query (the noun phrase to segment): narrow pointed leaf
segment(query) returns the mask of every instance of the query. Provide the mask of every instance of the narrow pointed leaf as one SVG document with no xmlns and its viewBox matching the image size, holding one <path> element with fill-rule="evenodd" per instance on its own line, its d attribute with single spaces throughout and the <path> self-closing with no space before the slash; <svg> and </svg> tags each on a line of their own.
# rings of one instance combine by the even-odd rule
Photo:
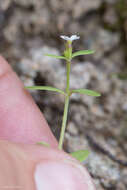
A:
<svg viewBox="0 0 127 190">
<path fill-rule="evenodd" d="M 52 58 L 61 59 L 65 59 L 66 61 L 66 57 L 62 56 L 60 56 L 49 54 L 45 54 L 45 56 L 54 57 Z"/>
<path fill-rule="evenodd" d="M 72 157 L 73 157 L 79 161 L 82 162 L 85 160 L 86 160 L 87 156 L 88 158 L 89 152 L 88 150 L 78 150 L 78 151 L 70 153 Z"/>
<path fill-rule="evenodd" d="M 47 147 L 51 147 L 50 146 L 48 143 L 41 141 L 42 142 L 37 142 L 37 144 L 42 145 Z"/>
<path fill-rule="evenodd" d="M 44 90 L 51 91 L 58 92 L 65 95 L 65 92 L 59 89 L 53 87 L 47 86 L 27 86 L 24 88 L 34 90 Z"/>
<path fill-rule="evenodd" d="M 91 96 L 97 96 L 95 97 L 101 96 L 101 94 L 92 90 L 84 89 L 74 89 L 76 90 L 71 90 L 71 93 L 76 93 L 85 94 Z"/>
<path fill-rule="evenodd" d="M 78 51 L 72 54 L 72 58 L 77 56 L 84 55 L 92 54 L 96 51 L 92 50 L 80 50 L 82 51 Z"/>
</svg>

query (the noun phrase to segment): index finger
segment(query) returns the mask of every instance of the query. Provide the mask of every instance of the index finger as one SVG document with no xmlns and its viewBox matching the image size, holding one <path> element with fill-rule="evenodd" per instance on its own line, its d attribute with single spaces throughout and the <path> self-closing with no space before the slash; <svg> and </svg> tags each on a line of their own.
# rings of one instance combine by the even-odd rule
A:
<svg viewBox="0 0 127 190">
<path fill-rule="evenodd" d="M 0 139 L 4 140 L 8 140 L 14 142 L 33 144 L 39 141 L 43 141 L 49 144 L 54 147 L 58 146 L 57 145 L 57 142 L 41 112 L 34 102 L 30 94 L 25 90 L 23 85 L 22 83 L 16 74 L 11 68 L 7 62 L 0 55 Z"/>
</svg>

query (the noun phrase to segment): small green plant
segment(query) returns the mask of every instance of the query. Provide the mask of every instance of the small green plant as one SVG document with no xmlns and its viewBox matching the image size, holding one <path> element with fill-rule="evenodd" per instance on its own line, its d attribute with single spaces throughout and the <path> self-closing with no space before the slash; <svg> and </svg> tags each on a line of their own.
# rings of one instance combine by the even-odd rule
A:
<svg viewBox="0 0 127 190">
<path fill-rule="evenodd" d="M 49 56 L 53 58 L 62 59 L 66 61 L 66 87 L 64 91 L 63 90 L 48 86 L 30 86 L 26 87 L 27 89 L 38 90 L 43 90 L 54 91 L 63 94 L 65 97 L 65 101 L 63 117 L 61 131 L 60 135 L 58 148 L 61 149 L 63 148 L 64 137 L 67 121 L 68 112 L 69 102 L 70 98 L 73 93 L 78 93 L 92 96 L 96 96 L 96 97 L 100 96 L 100 93 L 91 90 L 85 89 L 71 89 L 70 86 L 70 79 L 71 63 L 72 59 L 77 56 L 84 55 L 92 54 L 95 52 L 92 50 L 84 50 L 78 51 L 73 53 L 72 48 L 72 42 L 75 40 L 79 39 L 80 37 L 76 35 L 72 35 L 71 37 L 65 36 L 60 36 L 62 39 L 66 41 L 65 45 L 65 49 L 62 56 L 59 56 L 50 54 L 46 54 L 46 56 Z M 81 150 L 77 151 L 70 154 L 78 160 L 81 161 L 85 160 L 88 155 L 88 150 Z M 39 142 L 38 144 L 43 144 L 41 145 L 49 146 L 47 143 L 43 142 Z"/>
</svg>

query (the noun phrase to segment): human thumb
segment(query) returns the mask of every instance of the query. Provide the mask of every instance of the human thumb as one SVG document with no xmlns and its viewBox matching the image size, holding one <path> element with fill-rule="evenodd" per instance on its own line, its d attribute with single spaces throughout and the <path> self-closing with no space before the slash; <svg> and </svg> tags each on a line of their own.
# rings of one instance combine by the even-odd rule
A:
<svg viewBox="0 0 127 190">
<path fill-rule="evenodd" d="M 0 141 L 0 156 L 0 171 L 0 188 L 11 188 L 15 189 L 20 188 L 24 190 L 81 190 L 96 190 L 89 175 L 86 169 L 82 165 L 65 153 L 56 149 L 47 148 L 40 145 L 31 145 L 11 143 L 6 141 Z"/>
</svg>

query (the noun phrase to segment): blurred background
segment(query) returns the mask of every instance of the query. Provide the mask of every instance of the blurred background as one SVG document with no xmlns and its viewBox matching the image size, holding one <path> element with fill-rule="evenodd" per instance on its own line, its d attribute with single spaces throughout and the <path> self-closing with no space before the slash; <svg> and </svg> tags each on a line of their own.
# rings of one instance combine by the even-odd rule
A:
<svg viewBox="0 0 127 190">
<path fill-rule="evenodd" d="M 127 80 L 127 0 L 0 0 L 0 52 L 9 62 L 18 74 L 25 85 L 51 85 L 61 89 L 65 89 L 65 62 L 44 56 L 45 53 L 60 55 L 64 48 L 64 44 L 59 35 L 70 35 L 75 34 L 80 35 L 81 39 L 73 43 L 74 51 L 84 49 L 93 49 L 97 52 L 93 55 L 81 56 L 73 60 L 71 76 L 71 88 L 87 88 L 100 92 L 102 96 L 97 98 L 81 95 L 75 95 L 71 98 L 68 123 L 65 138 L 64 148 L 68 153 L 79 149 L 88 149 L 91 153 L 89 157 L 84 164 L 88 169 L 95 183 L 98 190 L 127 190 Z M 61 124 L 64 102 L 63 96 L 50 92 L 46 92 L 32 91 L 31 93 L 40 108 L 44 114 L 54 134 L 58 139 Z"/>
</svg>

